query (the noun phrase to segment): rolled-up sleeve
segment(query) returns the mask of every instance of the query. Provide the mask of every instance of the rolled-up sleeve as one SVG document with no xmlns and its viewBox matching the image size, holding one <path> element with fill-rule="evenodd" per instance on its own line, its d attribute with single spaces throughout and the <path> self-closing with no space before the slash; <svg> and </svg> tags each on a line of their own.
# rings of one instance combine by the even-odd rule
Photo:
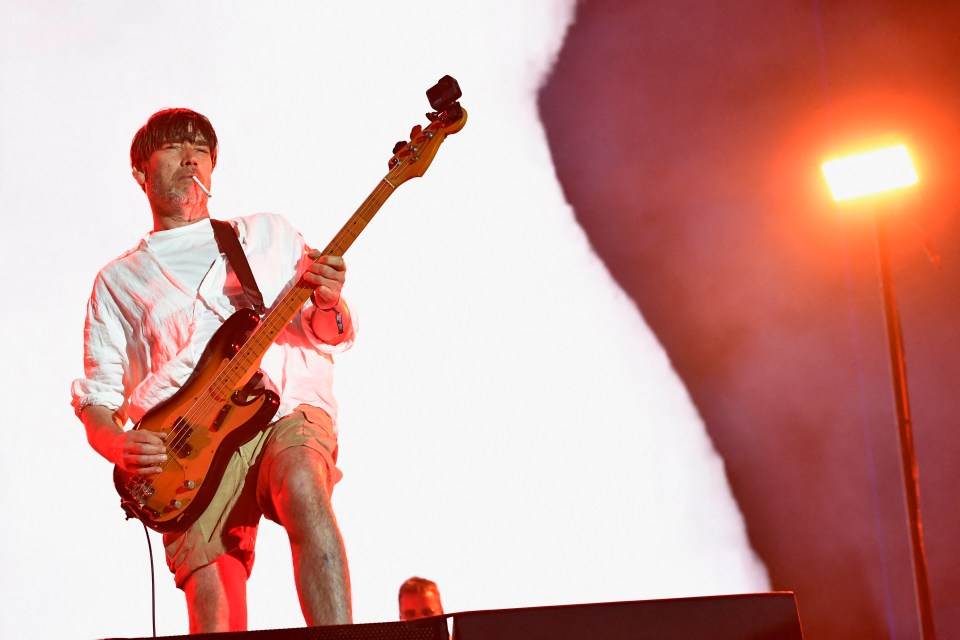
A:
<svg viewBox="0 0 960 640">
<path fill-rule="evenodd" d="M 84 377 L 74 380 L 71 386 L 72 404 L 77 415 L 88 405 L 102 405 L 120 413 L 121 420 L 125 409 L 124 378 L 127 369 L 126 338 L 119 312 L 110 302 L 109 292 L 98 277 L 88 304 L 84 332 Z"/>
</svg>

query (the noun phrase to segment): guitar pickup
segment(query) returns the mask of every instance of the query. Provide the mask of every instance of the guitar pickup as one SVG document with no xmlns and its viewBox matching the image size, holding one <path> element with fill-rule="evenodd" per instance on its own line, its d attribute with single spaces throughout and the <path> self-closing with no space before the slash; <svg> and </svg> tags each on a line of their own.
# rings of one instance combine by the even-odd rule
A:
<svg viewBox="0 0 960 640">
<path fill-rule="evenodd" d="M 231 406 L 230 404 L 224 404 L 221 408 L 217 415 L 210 426 L 210 432 L 216 432 L 222 426 L 230 412 Z"/>
<path fill-rule="evenodd" d="M 193 449 L 189 441 L 195 431 L 182 416 L 176 419 L 167 438 L 168 450 L 176 456 L 181 458 L 189 456 L 192 453 Z"/>
</svg>

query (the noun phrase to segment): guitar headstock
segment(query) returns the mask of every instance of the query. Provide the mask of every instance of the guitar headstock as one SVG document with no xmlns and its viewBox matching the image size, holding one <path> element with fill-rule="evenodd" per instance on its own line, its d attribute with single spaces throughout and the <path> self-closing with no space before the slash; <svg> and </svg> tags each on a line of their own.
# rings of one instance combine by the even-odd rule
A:
<svg viewBox="0 0 960 640">
<path fill-rule="evenodd" d="M 421 177 L 427 170 L 446 136 L 459 132 L 467 121 L 467 112 L 461 106 L 458 101 L 462 94 L 456 80 L 449 75 L 441 78 L 439 82 L 426 93 L 431 105 L 436 111 L 425 114 L 430 123 L 425 129 L 420 124 L 413 127 L 408 141 L 400 141 L 393 148 L 393 155 L 388 164 L 390 171 L 384 179 L 394 187 L 414 177 Z"/>
</svg>

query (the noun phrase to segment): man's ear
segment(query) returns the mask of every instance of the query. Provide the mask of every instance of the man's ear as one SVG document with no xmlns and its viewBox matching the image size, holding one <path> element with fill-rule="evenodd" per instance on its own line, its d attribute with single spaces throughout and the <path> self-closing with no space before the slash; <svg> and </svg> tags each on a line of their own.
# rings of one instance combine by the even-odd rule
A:
<svg viewBox="0 0 960 640">
<path fill-rule="evenodd" d="M 134 178 L 141 188 L 145 190 L 146 175 L 144 171 L 141 170 L 136 167 L 132 167 L 131 173 Z"/>
</svg>

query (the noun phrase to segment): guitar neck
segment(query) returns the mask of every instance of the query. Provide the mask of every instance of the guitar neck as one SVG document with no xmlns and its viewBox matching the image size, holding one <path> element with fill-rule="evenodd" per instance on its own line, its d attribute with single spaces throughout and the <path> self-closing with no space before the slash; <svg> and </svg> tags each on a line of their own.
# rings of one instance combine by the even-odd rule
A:
<svg viewBox="0 0 960 640">
<path fill-rule="evenodd" d="M 341 256 L 346 252 L 397 187 L 410 178 L 422 176 L 429 166 L 446 136 L 457 132 L 466 124 L 467 112 L 454 101 L 446 106 L 444 111 L 427 115 L 432 122 L 424 129 L 418 125 L 413 128 L 409 143 L 398 143 L 389 164 L 390 170 L 322 252 L 320 256 Z M 215 384 L 225 389 L 232 389 L 254 365 L 258 366 L 262 356 L 313 293 L 315 286 L 302 277 L 278 300 L 226 366 Z M 459 96 L 459 88 L 452 78 L 445 77 L 442 81 L 449 80 L 457 90 L 454 100 Z"/>
<path fill-rule="evenodd" d="M 359 236 L 382 206 L 394 191 L 395 187 L 388 180 L 384 178 L 340 230 L 327 246 L 321 254 L 325 255 L 342 256 Z"/>
<path fill-rule="evenodd" d="M 307 281 L 301 276 L 293 286 L 270 310 L 231 361 L 231 365 L 225 373 L 226 378 L 223 382 L 229 389 L 254 364 L 259 362 L 263 355 L 286 325 L 290 322 L 314 291 L 315 285 Z M 342 256 L 358 237 L 396 188 L 385 177 L 364 201 L 358 209 L 343 226 L 323 251 L 322 255 Z"/>
</svg>

